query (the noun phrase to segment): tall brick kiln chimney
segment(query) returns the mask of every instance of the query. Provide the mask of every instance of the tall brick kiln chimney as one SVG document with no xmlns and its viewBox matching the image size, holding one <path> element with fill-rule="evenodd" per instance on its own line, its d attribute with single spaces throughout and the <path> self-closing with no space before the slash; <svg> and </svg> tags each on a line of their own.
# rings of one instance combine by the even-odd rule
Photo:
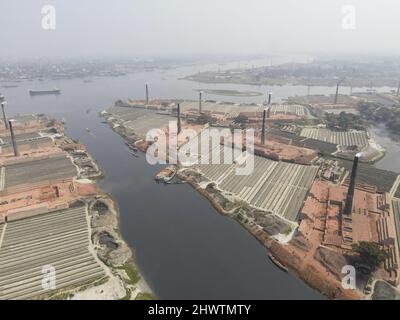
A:
<svg viewBox="0 0 400 320">
<path fill-rule="evenodd" d="M 265 123 L 266 115 L 266 111 L 264 108 L 263 113 L 262 127 L 261 138 L 261 144 L 265 145 Z"/>
<path fill-rule="evenodd" d="M 354 158 L 352 169 L 351 173 L 350 182 L 346 199 L 345 206 L 345 210 L 344 212 L 346 216 L 350 216 L 352 212 L 353 203 L 354 191 L 355 187 L 357 170 L 359 158 L 361 155 L 359 152 Z"/>
<path fill-rule="evenodd" d="M 337 83 L 335 96 L 334 103 L 335 104 L 337 104 L 338 99 L 339 87 L 339 83 Z"/>
<path fill-rule="evenodd" d="M 13 147 L 15 157 L 16 155 L 16 158 L 19 154 L 16 141 L 15 138 L 12 124 L 13 122 L 13 120 L 9 120 L 9 126 L 11 139 Z"/>
</svg>

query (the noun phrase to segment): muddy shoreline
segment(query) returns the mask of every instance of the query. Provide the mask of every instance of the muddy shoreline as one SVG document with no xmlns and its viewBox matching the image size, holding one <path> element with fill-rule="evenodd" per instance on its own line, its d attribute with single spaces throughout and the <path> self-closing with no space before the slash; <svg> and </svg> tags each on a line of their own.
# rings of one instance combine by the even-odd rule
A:
<svg viewBox="0 0 400 320">
<path fill-rule="evenodd" d="M 178 178 L 186 182 L 209 201 L 218 212 L 223 215 L 234 219 L 242 226 L 270 252 L 279 263 L 288 268 L 290 273 L 304 281 L 308 285 L 330 299 L 360 299 L 361 295 L 353 291 L 344 290 L 340 287 L 340 283 L 328 282 L 326 276 L 316 272 L 314 275 L 310 274 L 309 268 L 305 268 L 302 266 L 295 260 L 290 259 L 290 252 L 283 245 L 262 230 L 258 229 L 242 220 L 237 219 L 225 210 L 223 208 L 206 190 L 201 188 L 193 179 L 188 178 L 184 175 L 177 173 Z"/>
<path fill-rule="evenodd" d="M 227 198 L 225 204 L 231 207 L 229 211 L 224 209 L 222 205 L 208 192 L 197 183 L 194 178 L 186 176 L 177 170 L 176 177 L 182 181 L 187 183 L 210 202 L 210 203 L 220 214 L 232 218 L 238 222 L 272 254 L 278 262 L 289 269 L 289 272 L 302 280 L 310 287 L 314 289 L 330 299 L 360 299 L 361 295 L 357 292 L 353 291 L 345 290 L 341 287 L 341 283 L 332 277 L 327 278 L 326 274 L 321 273 L 311 265 L 303 266 L 300 259 L 292 259 L 292 254 L 290 251 L 290 246 L 279 242 L 264 231 L 260 226 L 246 222 L 246 218 L 242 219 L 238 219 L 238 215 L 235 216 L 234 211 L 239 208 Z M 134 144 L 142 139 L 135 135 L 128 135 L 123 125 L 114 126 L 112 121 L 106 119 L 113 131 L 118 134 L 128 143 Z M 147 146 L 137 146 L 140 151 L 145 152 Z M 217 191 L 213 194 L 221 198 L 225 197 Z M 268 258 L 266 250 L 265 258 Z M 275 219 L 280 220 L 276 217 L 272 217 Z M 275 223 L 277 221 L 271 220 Z"/>
<path fill-rule="evenodd" d="M 109 194 L 99 188 L 98 182 L 105 177 L 105 173 L 96 160 L 79 141 L 64 136 L 67 142 L 74 147 L 67 152 L 80 173 L 77 178 L 86 183 L 89 187 L 88 192 L 81 195 L 76 201 L 85 205 L 90 242 L 90 250 L 106 272 L 105 277 L 92 282 L 69 288 L 62 289 L 49 295 L 48 298 L 53 299 L 122 299 L 126 300 L 145 299 L 155 299 L 153 292 L 144 279 L 134 259 L 134 249 L 128 246 L 120 231 L 120 214 L 117 201 Z M 83 148 L 86 160 L 82 162 L 81 153 L 77 151 Z"/>
</svg>

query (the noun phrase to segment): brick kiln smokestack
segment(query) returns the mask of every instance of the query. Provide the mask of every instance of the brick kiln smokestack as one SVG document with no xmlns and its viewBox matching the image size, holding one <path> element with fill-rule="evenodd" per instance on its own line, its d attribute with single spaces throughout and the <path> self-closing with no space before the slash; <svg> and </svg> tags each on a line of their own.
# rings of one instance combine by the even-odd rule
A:
<svg viewBox="0 0 400 320">
<path fill-rule="evenodd" d="M 271 104 L 272 93 L 270 92 L 268 95 L 268 105 Z"/>
<path fill-rule="evenodd" d="M 9 126 L 11 138 L 12 144 L 13 145 L 14 155 L 17 157 L 19 154 L 15 138 L 12 124 L 13 120 L 9 120 Z"/>
<path fill-rule="evenodd" d="M 2 112 L 4 124 L 6 129 L 8 129 L 8 123 L 5 112 L 4 105 L 5 104 L 4 101 L 2 102 L 1 103 Z"/>
<path fill-rule="evenodd" d="M 181 125 L 180 110 L 180 105 L 178 102 L 177 106 L 177 110 L 178 124 L 177 122 L 178 128 L 178 135 L 181 131 Z"/>
<path fill-rule="evenodd" d="M 148 84 L 147 82 L 145 86 L 146 92 L 146 104 L 149 104 L 149 95 Z"/>
<path fill-rule="evenodd" d="M 339 83 L 337 83 L 336 90 L 335 99 L 334 100 L 334 104 L 337 104 L 339 89 Z"/>
<path fill-rule="evenodd" d="M 264 146 L 265 142 L 265 121 L 266 115 L 266 111 L 264 108 L 263 113 L 262 127 L 261 140 L 261 144 L 263 144 Z"/>
<path fill-rule="evenodd" d="M 202 91 L 200 91 L 199 94 L 199 114 L 203 113 L 202 112 Z"/>
<path fill-rule="evenodd" d="M 350 216 L 352 211 L 353 203 L 353 199 L 355 186 L 357 170 L 359 158 L 361 155 L 359 152 L 354 158 L 352 169 L 348 191 L 345 204 L 345 215 Z"/>
</svg>

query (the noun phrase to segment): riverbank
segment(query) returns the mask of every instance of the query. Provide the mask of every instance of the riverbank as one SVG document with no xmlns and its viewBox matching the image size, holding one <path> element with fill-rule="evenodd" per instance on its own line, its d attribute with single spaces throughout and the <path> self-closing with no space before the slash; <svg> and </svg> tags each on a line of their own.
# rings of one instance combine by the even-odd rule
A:
<svg viewBox="0 0 400 320">
<path fill-rule="evenodd" d="M 349 292 L 341 288 L 340 277 L 340 272 L 333 274 L 329 272 L 329 262 L 325 265 L 316 259 L 311 258 L 304 261 L 301 257 L 301 244 L 303 240 L 293 233 L 297 227 L 297 223 L 287 218 L 252 206 L 229 193 L 214 187 L 214 183 L 192 168 L 185 168 L 176 172 L 177 177 L 190 184 L 193 188 L 207 199 L 218 212 L 237 221 L 266 248 L 270 250 L 277 262 L 285 266 L 295 275 L 317 291 L 332 299 L 355 299 L 360 297 L 357 292 Z M 124 121 L 117 114 L 113 115 L 109 109 L 101 113 L 115 132 L 124 138 L 127 145 L 135 145 L 139 150 L 146 152 L 148 144 L 143 142 L 143 137 L 135 133 L 135 128 L 126 126 Z M 311 181 L 314 168 L 308 167 L 309 171 L 306 175 Z M 129 107 L 112 110 L 124 113 L 130 111 Z M 268 259 L 266 251 L 264 259 Z"/>
<path fill-rule="evenodd" d="M 0 299 L 130 299 L 153 298 L 151 290 L 141 276 L 134 261 L 132 252 L 120 235 L 117 203 L 99 188 L 97 183 L 104 175 L 102 170 L 83 144 L 66 136 L 63 124 L 44 115 L 15 116 L 11 144 L 8 130 L 0 122 L 0 167 L 2 174 L 0 178 L 0 196 L 2 200 L 0 207 L 0 263 L 2 272 Z M 45 279 L 42 274 L 54 272 L 54 283 L 48 286 L 43 284 Z"/>
<path fill-rule="evenodd" d="M 202 92 L 203 92 L 207 94 L 218 95 L 224 96 L 239 97 L 252 97 L 261 96 L 262 94 L 261 92 L 251 91 L 227 90 L 229 89 L 199 89 L 195 91 Z"/>
<path fill-rule="evenodd" d="M 129 153 L 123 140 L 98 118 L 98 113 L 121 98 L 144 97 L 144 79 L 151 78 L 150 97 L 172 99 L 178 96 L 187 99 L 196 100 L 198 96 L 194 90 L 200 87 L 197 83 L 176 79 L 203 70 L 210 70 L 209 66 L 196 66 L 189 68 L 181 68 L 163 73 L 157 71 L 117 77 L 104 77 L 83 85 L 81 79 L 71 80 L 58 80 L 38 82 L 22 81 L 16 89 L 3 90 L 13 114 L 43 113 L 66 121 L 68 136 L 80 139 L 107 174 L 98 184 L 117 201 L 121 212 L 121 232 L 126 242 L 135 249 L 135 259 L 145 278 L 160 299 L 199 299 L 203 298 L 220 299 L 320 299 L 321 295 L 308 287 L 301 281 L 278 270 L 265 256 L 264 248 L 235 222 L 218 215 L 206 199 L 198 196 L 197 192 L 185 184 L 166 186 L 154 183 L 153 178 L 161 168 L 149 165 L 141 154 L 136 158 Z M 275 101 L 297 94 L 304 94 L 308 88 L 288 86 L 281 87 L 215 86 L 215 88 L 266 92 L 273 91 Z M 64 93 L 59 96 L 43 96 L 31 98 L 27 91 L 33 87 L 60 87 Z M 262 103 L 264 96 L 250 98 L 231 98 L 236 103 Z M 333 91 L 329 87 L 313 88 L 312 93 L 326 94 Z M 215 97 L 203 95 L 204 100 Z M 179 202 L 175 197 L 177 191 L 180 196 Z M 243 258 L 237 261 L 238 253 Z M 85 131 L 87 126 L 92 133 Z M 186 239 L 183 243 L 177 239 Z"/>
<path fill-rule="evenodd" d="M 191 174 L 184 174 L 189 171 L 184 169 L 178 170 L 176 176 L 190 185 L 210 202 L 217 211 L 223 215 L 234 219 L 259 241 L 268 250 L 281 266 L 288 269 L 290 273 L 298 277 L 314 289 L 331 299 L 359 299 L 363 296 L 357 291 L 343 289 L 339 280 L 335 277 L 323 271 L 322 267 L 311 263 L 306 263 L 300 259 L 295 259 L 293 248 L 290 244 L 277 240 L 276 234 L 271 236 L 271 230 L 274 230 L 273 223 L 268 226 L 261 227 L 255 223 L 253 218 L 245 214 L 251 212 L 251 208 L 246 208 L 241 204 L 234 205 L 232 202 L 215 189 L 208 189 L 196 181 Z M 228 202 L 228 206 L 234 206 L 228 211 L 226 207 Z M 214 196 L 217 191 L 218 196 Z"/>
<path fill-rule="evenodd" d="M 98 262 L 102 264 L 106 272 L 107 279 L 80 287 L 54 295 L 52 298 L 63 297 L 67 297 L 74 300 L 99 300 L 118 299 L 129 300 L 156 299 L 152 291 L 142 276 L 134 260 L 134 250 L 128 246 L 122 237 L 119 226 L 120 224 L 118 203 L 109 195 L 105 193 L 97 187 L 97 182 L 104 178 L 104 173 L 93 157 L 87 153 L 90 164 L 84 162 L 86 171 L 75 162 L 87 183 L 96 183 L 96 195 L 85 199 L 87 206 L 87 220 L 89 231 L 89 235 L 91 246 L 89 249 L 97 258 Z M 90 175 L 86 172 L 88 167 L 96 169 Z"/>
<path fill-rule="evenodd" d="M 96 160 L 87 152 L 85 147 L 76 140 L 65 137 L 65 144 L 60 145 L 70 156 L 72 161 L 78 170 L 78 177 L 83 185 L 94 185 L 94 190 L 87 194 L 83 194 L 87 209 L 87 217 L 90 245 L 89 249 L 103 267 L 107 278 L 69 290 L 63 290 L 51 296 L 52 299 L 65 298 L 77 300 L 109 300 L 121 299 L 126 300 L 155 299 L 152 291 L 142 276 L 134 260 L 134 251 L 126 243 L 122 237 L 119 227 L 120 223 L 118 204 L 110 195 L 105 193 L 97 187 L 97 183 L 106 176 Z"/>
<path fill-rule="evenodd" d="M 105 299 L 139 300 L 146 299 L 156 299 L 152 291 L 142 276 L 134 260 L 134 251 L 126 243 L 122 237 L 119 228 L 119 211 L 117 203 L 108 195 L 103 193 L 98 196 L 89 204 L 88 217 L 93 251 L 99 259 L 108 269 L 108 281 L 102 284 L 74 292 L 71 299 L 77 300 L 86 299 L 90 300 Z"/>
</svg>

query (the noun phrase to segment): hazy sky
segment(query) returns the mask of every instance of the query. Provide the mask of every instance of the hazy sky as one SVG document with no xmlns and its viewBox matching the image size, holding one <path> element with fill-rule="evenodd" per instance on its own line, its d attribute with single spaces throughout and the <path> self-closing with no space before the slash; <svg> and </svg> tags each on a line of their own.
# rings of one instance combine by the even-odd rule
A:
<svg viewBox="0 0 400 320">
<path fill-rule="evenodd" d="M 0 57 L 5 58 L 16 57 L 71 56 L 100 57 L 220 55 L 236 55 L 282 53 L 312 53 L 316 52 L 339 53 L 400 53 L 400 0 L 394 0 L 198 0 L 13 0 L 0 0 Z M 42 28 L 42 7 L 49 4 L 56 8 L 56 30 L 46 30 Z M 345 14 L 341 12 L 344 5 L 353 5 L 355 9 L 355 29 L 344 29 L 341 24 Z"/>
</svg>

